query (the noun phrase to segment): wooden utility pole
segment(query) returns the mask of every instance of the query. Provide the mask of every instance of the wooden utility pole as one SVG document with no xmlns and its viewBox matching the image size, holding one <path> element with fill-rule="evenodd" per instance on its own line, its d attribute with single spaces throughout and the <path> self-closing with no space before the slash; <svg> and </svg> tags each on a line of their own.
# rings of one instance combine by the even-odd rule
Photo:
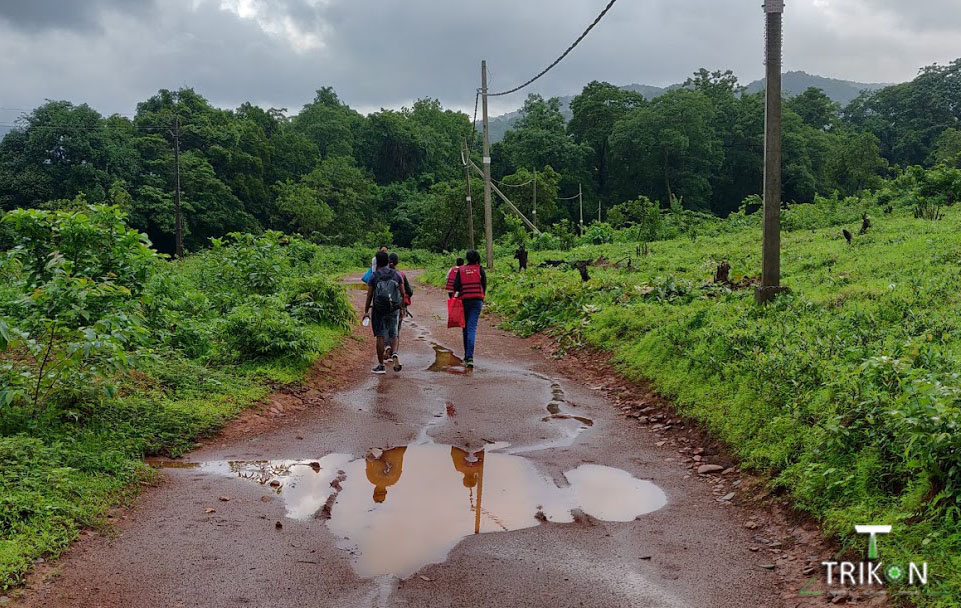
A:
<svg viewBox="0 0 961 608">
<path fill-rule="evenodd" d="M 782 31 L 784 0 L 765 0 L 763 7 L 766 17 L 766 48 L 765 52 L 766 74 L 766 94 L 764 168 L 763 215 L 762 272 L 761 284 L 756 291 L 756 298 L 759 303 L 770 301 L 782 290 L 780 283 L 780 210 L 781 202 L 782 114 L 781 105 Z"/>
<path fill-rule="evenodd" d="M 491 165 L 489 137 L 487 71 L 485 59 L 481 63 L 482 76 L 481 80 L 482 92 L 483 145 L 482 149 L 484 181 L 484 213 L 485 225 L 486 259 L 488 269 L 493 269 L 493 247 L 492 224 L 491 191 Z"/>
<path fill-rule="evenodd" d="M 177 258 L 182 258 L 184 254 L 183 247 L 183 236 L 184 228 L 181 201 L 180 168 L 179 129 L 179 117 L 176 117 L 173 122 L 172 134 L 174 143 L 175 169 L 175 189 L 174 196 L 175 218 L 175 252 Z"/>
<path fill-rule="evenodd" d="M 584 233 L 583 208 L 582 187 L 579 183 L 579 191 L 578 193 L 579 205 L 580 231 L 582 237 Z"/>
<path fill-rule="evenodd" d="M 533 210 L 532 214 L 535 227 L 537 224 L 537 211 L 536 207 L 537 197 L 537 181 L 536 166 L 533 170 Z"/>
<path fill-rule="evenodd" d="M 468 217 L 469 246 L 470 250 L 475 248 L 474 231 L 471 188 L 469 166 L 465 160 L 464 166 L 466 185 L 466 198 Z M 465 146 L 464 151 L 465 159 L 469 158 L 470 150 L 469 146 Z"/>
</svg>

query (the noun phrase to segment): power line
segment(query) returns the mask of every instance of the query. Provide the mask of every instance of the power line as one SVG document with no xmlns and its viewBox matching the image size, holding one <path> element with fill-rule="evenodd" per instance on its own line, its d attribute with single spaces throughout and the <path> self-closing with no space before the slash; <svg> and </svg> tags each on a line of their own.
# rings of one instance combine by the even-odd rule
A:
<svg viewBox="0 0 961 608">
<path fill-rule="evenodd" d="M 521 184 L 509 184 L 502 181 L 492 180 L 502 187 L 522 187 L 530 184 L 535 180 L 531 179 Z"/>
<path fill-rule="evenodd" d="M 526 87 L 548 72 L 565 58 L 586 36 L 600 21 L 615 3 L 618 0 L 610 0 L 607 5 L 586 29 L 559 57 L 539 73 L 524 83 L 516 87 L 506 91 L 495 93 L 488 93 L 488 96 L 502 96 L 510 94 L 520 90 Z"/>
</svg>

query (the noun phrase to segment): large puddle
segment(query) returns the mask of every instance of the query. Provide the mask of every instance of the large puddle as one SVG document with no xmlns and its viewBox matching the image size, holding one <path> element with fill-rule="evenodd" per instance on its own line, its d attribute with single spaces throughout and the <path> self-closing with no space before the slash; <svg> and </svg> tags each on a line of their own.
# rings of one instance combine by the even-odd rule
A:
<svg viewBox="0 0 961 608">
<path fill-rule="evenodd" d="M 635 478 L 625 471 L 587 463 L 564 473 L 566 484 L 558 485 L 526 458 L 490 450 L 470 453 L 453 446 L 426 444 L 371 451 L 365 458 L 335 453 L 316 460 L 199 463 L 197 470 L 248 479 L 283 497 L 287 516 L 296 519 L 325 519 L 329 529 L 338 539 L 338 546 L 354 554 L 354 568 L 363 578 L 392 574 L 404 579 L 428 564 L 441 562 L 462 539 L 471 534 L 512 531 L 536 526 L 543 522 L 570 523 L 576 510 L 604 521 L 629 521 L 666 505 L 666 495 L 651 482 Z"/>
</svg>

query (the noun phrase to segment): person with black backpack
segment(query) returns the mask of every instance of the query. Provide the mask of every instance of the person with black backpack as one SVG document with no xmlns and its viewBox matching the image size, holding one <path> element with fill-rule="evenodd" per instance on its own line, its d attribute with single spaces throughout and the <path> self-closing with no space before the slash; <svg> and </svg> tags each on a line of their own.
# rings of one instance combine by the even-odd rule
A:
<svg viewBox="0 0 961 608">
<path fill-rule="evenodd" d="M 377 268 L 370 278 L 365 306 L 364 317 L 369 318 L 376 341 L 378 365 L 372 369 L 373 374 L 386 374 L 385 361 L 392 360 L 394 365 L 394 371 L 401 371 L 402 367 L 396 354 L 398 321 L 407 296 L 404 287 L 404 281 L 399 272 L 389 266 L 389 258 L 387 252 L 381 251 L 376 254 L 375 261 Z"/>
<path fill-rule="evenodd" d="M 399 261 L 399 257 L 397 253 L 391 252 L 389 255 L 389 267 L 396 270 L 401 277 L 405 295 L 404 297 L 402 309 L 398 316 L 397 331 L 397 336 L 395 344 L 393 346 L 393 355 L 398 354 L 401 330 L 406 316 L 412 316 L 408 311 L 413 293 L 413 289 L 405 273 L 398 268 Z"/>
</svg>

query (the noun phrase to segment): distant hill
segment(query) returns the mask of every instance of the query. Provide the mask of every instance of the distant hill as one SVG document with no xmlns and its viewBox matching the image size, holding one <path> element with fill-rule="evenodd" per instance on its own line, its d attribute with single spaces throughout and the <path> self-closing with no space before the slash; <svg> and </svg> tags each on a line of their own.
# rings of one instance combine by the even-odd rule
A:
<svg viewBox="0 0 961 608">
<path fill-rule="evenodd" d="M 864 90 L 872 91 L 887 87 L 890 83 L 862 83 L 829 78 L 808 74 L 802 71 L 785 72 L 782 78 L 782 92 L 784 96 L 795 96 L 812 87 L 821 89 L 833 100 L 845 106 L 858 96 Z M 765 80 L 761 79 L 748 84 L 745 91 L 752 93 L 763 91 L 765 86 Z"/>
<path fill-rule="evenodd" d="M 882 83 L 863 83 L 834 79 L 808 74 L 802 71 L 785 72 L 782 81 L 782 91 L 784 96 L 796 96 L 811 87 L 820 88 L 832 99 L 844 106 L 858 96 L 862 90 L 876 90 L 890 85 Z M 490 118 L 490 132 L 491 142 L 501 141 L 504 135 L 521 117 L 521 112 L 518 110 Z M 623 90 L 638 92 L 647 99 L 652 99 L 668 91 L 682 86 L 678 84 L 665 87 L 637 84 L 630 84 L 619 87 Z M 572 117 L 569 105 L 574 96 L 559 96 L 562 113 L 567 121 Z M 765 79 L 750 82 L 744 89 L 749 93 L 764 91 Z M 478 129 L 482 126 L 478 122 Z"/>
</svg>

